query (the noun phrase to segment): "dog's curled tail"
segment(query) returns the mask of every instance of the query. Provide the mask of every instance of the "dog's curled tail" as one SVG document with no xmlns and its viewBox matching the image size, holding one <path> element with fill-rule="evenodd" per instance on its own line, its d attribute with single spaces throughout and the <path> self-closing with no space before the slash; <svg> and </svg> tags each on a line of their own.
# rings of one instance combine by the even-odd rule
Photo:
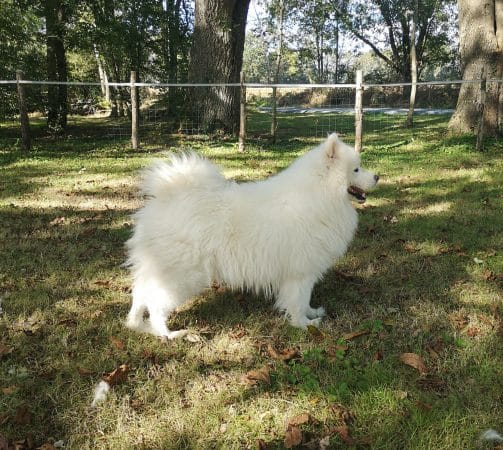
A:
<svg viewBox="0 0 503 450">
<path fill-rule="evenodd" d="M 193 152 L 188 153 L 173 154 L 167 163 L 161 160 L 156 160 L 147 168 L 143 171 L 140 189 L 143 195 L 157 197 L 168 192 L 182 188 L 195 187 L 199 186 L 211 189 L 213 187 L 218 187 L 228 182 L 223 176 L 215 165 Z"/>
</svg>

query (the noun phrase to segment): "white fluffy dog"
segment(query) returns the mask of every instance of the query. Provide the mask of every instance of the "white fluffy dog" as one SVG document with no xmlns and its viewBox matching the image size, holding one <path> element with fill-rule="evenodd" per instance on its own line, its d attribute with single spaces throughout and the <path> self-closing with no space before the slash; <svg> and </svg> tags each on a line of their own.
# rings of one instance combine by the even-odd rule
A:
<svg viewBox="0 0 503 450">
<path fill-rule="evenodd" d="M 264 181 L 239 184 L 225 179 L 215 165 L 193 153 L 172 157 L 169 163 L 158 161 L 144 172 L 143 193 L 149 197 L 145 205 L 136 215 L 134 234 L 127 244 L 133 277 L 132 306 L 127 319 L 127 327 L 171 339 L 187 334 L 187 330 L 170 331 L 165 322 L 172 311 L 216 281 L 238 289 L 250 289 L 275 298 L 275 308 L 285 312 L 294 326 L 318 325 L 325 309 L 309 307 L 313 285 L 347 250 L 357 227 L 357 214 L 351 202 L 352 197 L 364 202 L 365 191 L 375 186 L 379 177 L 361 168 L 359 154 L 333 134 L 320 145 L 296 160 L 290 167 Z M 143 314 L 148 310 L 149 317 L 146 321 Z"/>
</svg>

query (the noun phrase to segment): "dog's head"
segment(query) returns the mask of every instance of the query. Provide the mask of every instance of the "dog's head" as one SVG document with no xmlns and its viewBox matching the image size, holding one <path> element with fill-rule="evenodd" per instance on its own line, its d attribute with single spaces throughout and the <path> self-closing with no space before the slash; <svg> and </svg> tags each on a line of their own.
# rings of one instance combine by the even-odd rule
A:
<svg viewBox="0 0 503 450">
<path fill-rule="evenodd" d="M 329 164 L 333 164 L 337 166 L 338 171 L 342 173 L 347 183 L 347 191 L 349 195 L 360 203 L 364 203 L 366 199 L 366 192 L 374 187 L 379 180 L 379 176 L 362 168 L 360 164 L 360 154 L 352 147 L 340 140 L 336 133 L 332 133 L 327 139 L 323 146 L 325 154 L 329 161 Z"/>
</svg>

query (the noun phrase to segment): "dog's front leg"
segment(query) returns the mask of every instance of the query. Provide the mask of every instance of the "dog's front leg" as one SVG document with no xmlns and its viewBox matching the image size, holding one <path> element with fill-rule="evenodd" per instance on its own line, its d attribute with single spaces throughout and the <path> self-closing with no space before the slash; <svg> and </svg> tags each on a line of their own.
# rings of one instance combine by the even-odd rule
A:
<svg viewBox="0 0 503 450">
<path fill-rule="evenodd" d="M 323 308 L 314 309 L 309 306 L 312 291 L 314 284 L 314 280 L 310 279 L 290 279 L 281 284 L 277 297 L 275 306 L 279 309 L 285 311 L 289 318 L 291 325 L 305 329 L 309 325 L 318 326 L 321 320 L 321 316 L 325 314 Z"/>
</svg>

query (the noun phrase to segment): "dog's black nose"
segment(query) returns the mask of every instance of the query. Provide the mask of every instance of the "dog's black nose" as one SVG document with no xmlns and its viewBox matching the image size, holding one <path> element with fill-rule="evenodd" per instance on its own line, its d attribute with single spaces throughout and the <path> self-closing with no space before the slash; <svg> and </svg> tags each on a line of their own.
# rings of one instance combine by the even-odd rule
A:
<svg viewBox="0 0 503 450">
<path fill-rule="evenodd" d="M 377 183 L 380 177 L 378 175 L 374 175 L 375 182 Z"/>
</svg>

